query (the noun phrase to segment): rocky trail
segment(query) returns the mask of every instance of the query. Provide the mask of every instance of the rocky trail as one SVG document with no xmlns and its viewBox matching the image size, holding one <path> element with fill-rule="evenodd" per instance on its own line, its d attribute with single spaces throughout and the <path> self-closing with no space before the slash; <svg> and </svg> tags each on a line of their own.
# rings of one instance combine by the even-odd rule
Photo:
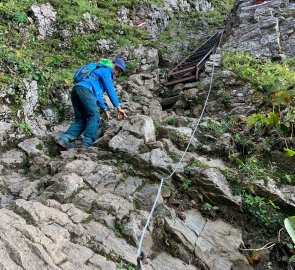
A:
<svg viewBox="0 0 295 270">
<path fill-rule="evenodd" d="M 2 150 L 0 160 L 0 269 L 7 270 L 71 269 L 82 270 L 99 269 L 104 270 L 137 269 L 137 249 L 140 237 L 155 199 L 161 179 L 168 176 L 178 163 L 189 140 L 203 106 L 209 87 L 213 64 L 216 69 L 213 87 L 204 118 L 180 167 L 173 177 L 165 181 L 155 212 L 144 239 L 143 250 L 146 255 L 144 270 L 216 270 L 285 269 L 265 253 L 260 256 L 260 262 L 253 265 L 239 247 L 256 247 L 275 240 L 276 232 L 269 238 L 253 233 L 259 226 L 251 224 L 249 213 L 242 212 L 248 192 L 267 198 L 286 215 L 294 213 L 295 205 L 295 185 L 287 182 L 279 183 L 270 175 L 250 179 L 252 167 L 240 178 L 234 160 L 250 150 L 236 137 L 245 130 L 250 133 L 250 129 L 245 124 L 245 116 L 264 106 L 262 94 L 257 93 L 251 83 L 245 81 L 232 71 L 224 68 L 221 59 L 223 52 L 243 51 L 265 60 L 285 56 L 295 56 L 295 3 L 287 0 L 274 0 L 254 6 L 252 1 L 237 1 L 228 22 L 220 49 L 210 56 L 197 82 L 182 83 L 167 87 L 165 72 L 158 62 L 176 62 L 164 55 L 159 59 L 158 49 L 141 45 L 129 51 L 123 46 L 115 51 L 115 55 L 121 54 L 129 59 L 135 56 L 141 61 L 136 73 L 129 76 L 126 82 L 117 82 L 116 87 L 122 106 L 128 114 L 128 118 L 101 122 L 100 137 L 90 149 L 82 149 L 76 141 L 76 148 L 64 151 L 55 142 L 61 131 L 65 130 L 73 115 L 66 91 L 61 95 L 65 105 L 65 121 L 57 124 L 53 110 L 48 108 L 43 110 L 43 116 L 32 113 L 38 106 L 38 86 L 35 80 L 24 80 L 25 92 L 21 109 L 16 112 L 24 115 L 26 122 L 14 127 L 12 103 L 8 102 L 12 89 L 1 92 L 0 119 L 0 137 Z M 40 25 L 46 26 L 39 34 L 44 38 L 51 33 L 47 28 L 52 26 L 55 12 L 47 5 L 48 14 L 37 5 L 31 9 Z M 294 169 L 294 157 L 289 159 L 275 149 L 270 159 L 280 168 Z M 165 20 L 155 28 L 155 16 L 164 17 L 154 8 L 148 30 L 153 37 L 166 24 Z M 162 108 L 161 102 L 171 96 L 177 96 L 172 105 Z M 120 8 L 122 22 L 129 22 L 130 11 Z M 197 1 L 201 10 L 211 9 L 211 1 Z M 88 21 L 95 29 L 95 20 L 90 17 Z M 233 125 L 225 121 L 230 117 L 235 120 Z M 133 14 L 141 14 L 144 10 L 139 9 Z M 176 8 L 170 3 L 167 10 Z M 295 144 L 291 136 L 290 147 Z"/>
</svg>

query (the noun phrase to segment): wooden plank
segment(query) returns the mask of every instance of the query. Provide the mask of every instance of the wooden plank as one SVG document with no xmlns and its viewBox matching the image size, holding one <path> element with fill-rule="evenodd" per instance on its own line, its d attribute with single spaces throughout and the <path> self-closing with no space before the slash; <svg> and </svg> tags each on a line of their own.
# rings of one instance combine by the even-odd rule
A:
<svg viewBox="0 0 295 270">
<path fill-rule="evenodd" d="M 172 85 L 183 82 L 190 80 L 192 80 L 196 78 L 196 76 L 194 75 L 191 76 L 182 78 L 167 82 L 167 83 L 164 84 L 167 86 Z"/>
<path fill-rule="evenodd" d="M 160 103 L 162 107 L 162 108 L 169 107 L 175 104 L 177 101 L 179 97 L 179 95 L 177 95 L 175 96 L 163 99 Z"/>
</svg>

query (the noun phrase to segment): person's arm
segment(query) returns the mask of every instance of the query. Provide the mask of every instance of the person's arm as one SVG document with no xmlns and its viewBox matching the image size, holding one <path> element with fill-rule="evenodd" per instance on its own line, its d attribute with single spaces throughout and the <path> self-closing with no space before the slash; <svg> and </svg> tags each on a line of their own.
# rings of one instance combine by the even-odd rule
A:
<svg viewBox="0 0 295 270">
<path fill-rule="evenodd" d="M 100 73 L 100 77 L 103 87 L 107 94 L 114 107 L 117 107 L 117 109 L 120 105 L 120 103 L 116 93 L 114 87 L 112 80 L 112 76 L 111 72 L 107 69 L 104 70 L 104 71 Z"/>
</svg>

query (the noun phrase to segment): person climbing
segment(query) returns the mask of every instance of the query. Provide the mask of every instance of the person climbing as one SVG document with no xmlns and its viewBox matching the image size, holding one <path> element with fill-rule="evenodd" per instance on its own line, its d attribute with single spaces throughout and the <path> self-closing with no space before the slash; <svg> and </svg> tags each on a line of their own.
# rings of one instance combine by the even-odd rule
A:
<svg viewBox="0 0 295 270">
<path fill-rule="evenodd" d="M 112 79 L 124 73 L 126 65 L 122 58 L 116 58 L 111 61 L 107 59 L 100 60 L 93 70 L 88 73 L 88 75 L 78 81 L 73 88 L 71 92 L 71 100 L 75 115 L 75 120 L 67 130 L 61 134 L 58 140 L 58 144 L 67 149 L 73 148 L 72 141 L 76 140 L 84 131 L 82 139 L 82 148 L 89 148 L 97 138 L 97 133 L 100 121 L 99 112 L 97 106 L 97 104 L 104 114 L 107 121 L 113 119 L 107 110 L 108 106 L 104 103 L 103 98 L 104 93 L 106 92 L 113 106 L 117 108 L 117 113 L 118 117 L 127 117 L 125 111 L 121 109 L 119 100 L 115 91 Z M 79 70 L 75 73 L 75 77 L 79 71 Z"/>
</svg>

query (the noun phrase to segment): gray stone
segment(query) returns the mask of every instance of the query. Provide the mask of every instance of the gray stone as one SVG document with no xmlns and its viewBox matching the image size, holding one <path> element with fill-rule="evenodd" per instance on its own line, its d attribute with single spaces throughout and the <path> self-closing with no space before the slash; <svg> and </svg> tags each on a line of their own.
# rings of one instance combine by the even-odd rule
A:
<svg viewBox="0 0 295 270">
<path fill-rule="evenodd" d="M 116 270 L 117 268 L 115 263 L 111 261 L 106 261 L 108 260 L 104 257 L 98 254 L 94 254 L 89 260 L 89 263 L 93 265 L 95 267 L 100 270 Z"/>
<path fill-rule="evenodd" d="M 143 139 L 145 143 L 156 141 L 155 128 L 152 118 L 149 117 L 144 115 L 135 115 L 137 116 L 132 116 L 129 121 L 124 124 L 122 128 L 123 131 L 127 131 L 138 138 Z"/>
<path fill-rule="evenodd" d="M 121 232 L 131 240 L 133 244 L 137 246 L 139 243 L 139 239 L 140 239 L 143 227 L 144 227 L 148 217 L 148 212 L 141 210 L 135 210 L 130 213 L 128 222 L 124 225 L 123 231 Z M 152 228 L 151 224 L 149 227 L 150 229 L 150 233 L 152 233 L 151 226 Z"/>
<path fill-rule="evenodd" d="M 227 204 L 238 208 L 241 202 L 241 198 L 237 196 L 233 196 L 230 189 L 229 185 L 224 175 L 216 168 L 206 168 L 208 169 L 200 168 L 192 168 L 190 172 L 192 182 L 196 184 L 197 188 L 206 198 L 211 200 L 211 202 L 218 203 Z"/>
<path fill-rule="evenodd" d="M 0 121 L 0 142 L 4 141 L 2 140 L 6 138 L 8 134 L 11 130 L 12 128 L 12 124 L 10 123 Z"/>
<path fill-rule="evenodd" d="M 50 186 L 45 190 L 45 194 L 47 193 L 51 197 L 53 197 L 62 202 L 64 202 L 73 195 L 80 189 L 84 186 L 83 179 L 74 173 L 69 173 L 71 174 L 66 174 L 62 175 L 59 177 L 54 179 L 54 184 Z"/>
<path fill-rule="evenodd" d="M 139 187 L 142 185 L 142 179 L 130 176 L 125 180 L 126 181 L 120 183 L 115 189 L 114 194 L 118 196 L 122 197 L 126 199 L 130 199 L 131 197 L 137 189 Z"/>
<path fill-rule="evenodd" d="M 6 166 L 12 167 L 22 165 L 24 161 L 24 153 L 18 150 L 14 149 L 13 149 L 6 152 L 2 155 L 0 159 L 0 163 Z"/>
<path fill-rule="evenodd" d="M 91 239 L 87 244 L 90 248 L 92 247 L 104 254 L 109 258 L 113 256 L 115 258 L 119 258 L 116 256 L 121 256 L 123 260 L 125 260 L 133 265 L 137 265 L 136 256 L 136 249 L 132 246 L 128 245 L 126 240 L 116 237 L 115 233 L 110 229 L 99 223 L 91 221 L 90 223 L 83 225 L 85 229 L 87 234 L 89 235 L 89 239 Z"/>
<path fill-rule="evenodd" d="M 157 195 L 158 189 L 158 185 L 154 185 L 146 184 L 140 191 L 135 193 L 134 196 L 135 200 L 141 210 L 142 209 L 148 211 L 150 211 L 155 200 Z M 161 195 L 160 195 L 158 200 L 158 204 L 159 204 L 163 203 L 163 199 Z"/>
<path fill-rule="evenodd" d="M 113 151 L 118 152 L 116 151 L 123 152 L 133 155 L 131 154 L 135 154 L 139 152 L 139 146 L 143 144 L 144 142 L 144 140 L 143 139 L 139 139 L 129 133 L 129 132 L 124 131 L 122 132 L 121 132 L 110 140 L 109 142 L 109 146 Z"/>
<path fill-rule="evenodd" d="M 199 268 L 194 267 L 196 266 L 188 265 L 179 259 L 173 257 L 169 254 L 165 252 L 162 252 L 154 258 L 149 265 L 145 266 L 145 269 L 148 270 L 160 270 L 158 269 L 165 270 L 199 270 Z"/>
<path fill-rule="evenodd" d="M 69 163 L 65 166 L 65 170 L 69 172 L 72 172 L 78 175 L 83 176 L 88 175 L 96 171 L 97 163 L 90 160 L 82 160 L 78 159 Z"/>
<path fill-rule="evenodd" d="M 37 138 L 33 138 L 25 140 L 24 141 L 18 144 L 18 147 L 25 151 L 27 154 L 32 155 L 36 155 L 44 153 L 45 147 L 44 143 L 40 140 Z"/>
<path fill-rule="evenodd" d="M 106 193 L 113 193 L 122 175 L 116 172 L 116 171 L 113 167 L 106 165 L 97 165 L 96 170 L 97 172 L 86 177 L 85 176 L 85 180 L 97 193 L 99 195 Z"/>
<path fill-rule="evenodd" d="M 47 37 L 52 35 L 54 31 L 54 27 L 56 18 L 56 13 L 50 3 L 40 5 L 36 4 L 32 5 L 30 9 L 32 13 L 33 17 L 36 22 L 38 30 L 39 36 L 38 34 L 38 39 L 41 40 L 45 39 Z"/>
<path fill-rule="evenodd" d="M 215 221 L 208 221 L 205 226 L 201 234 L 198 239 L 195 243 L 195 249 L 194 253 L 200 262 L 204 263 L 208 269 L 223 270 L 231 270 L 233 265 L 239 263 L 244 266 L 249 267 L 248 261 L 244 255 L 240 254 L 239 250 L 239 246 L 242 242 L 242 236 L 241 231 L 226 223 L 221 220 Z"/>
<path fill-rule="evenodd" d="M 117 217 L 117 218 L 122 219 L 125 215 L 129 214 L 130 210 L 134 209 L 134 208 L 133 204 L 126 200 L 110 193 L 107 193 L 100 196 L 94 201 L 94 209 L 103 210 Z"/>
</svg>

